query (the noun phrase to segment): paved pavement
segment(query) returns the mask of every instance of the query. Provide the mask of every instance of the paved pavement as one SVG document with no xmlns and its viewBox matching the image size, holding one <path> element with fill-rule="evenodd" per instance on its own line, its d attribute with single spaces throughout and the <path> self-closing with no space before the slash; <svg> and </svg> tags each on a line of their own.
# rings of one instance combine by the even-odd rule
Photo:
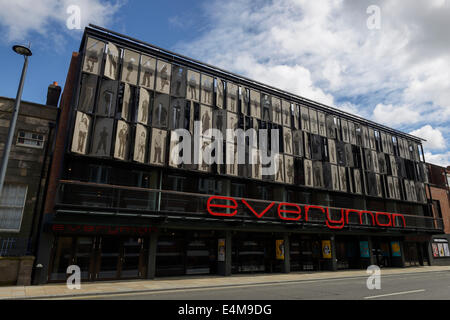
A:
<svg viewBox="0 0 450 320">
<path fill-rule="evenodd" d="M 82 283 L 79 290 L 71 290 L 64 284 L 50 284 L 38 286 L 30 286 L 0 287 L 0 299 L 53 299 L 57 298 L 122 299 L 252 299 L 258 298 L 263 299 L 379 299 L 368 297 L 384 295 L 378 298 L 425 298 L 424 293 L 435 292 L 429 299 L 450 299 L 450 266 L 434 266 L 430 267 L 419 267 L 382 269 L 382 290 L 368 290 L 365 284 L 368 276 L 365 270 L 349 270 L 334 272 L 328 272 L 273 274 L 235 275 L 229 277 L 213 276 L 190 276 L 173 278 L 160 278 L 153 280 L 147 280 Z"/>
</svg>

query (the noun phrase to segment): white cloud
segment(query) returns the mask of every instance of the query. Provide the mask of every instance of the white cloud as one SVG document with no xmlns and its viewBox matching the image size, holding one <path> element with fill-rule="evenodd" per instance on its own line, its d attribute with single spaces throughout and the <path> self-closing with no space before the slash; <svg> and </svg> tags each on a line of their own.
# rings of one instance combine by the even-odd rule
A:
<svg viewBox="0 0 450 320">
<path fill-rule="evenodd" d="M 77 5 L 81 10 L 81 28 L 91 23 L 102 25 L 107 25 L 111 22 L 114 15 L 123 4 L 124 2 L 119 0 L 113 3 L 109 1 L 99 0 L 17 0 L 13 1 L 9 0 L 0 0 L 0 24 L 5 31 L 7 41 L 22 41 L 28 39 L 29 35 L 34 32 L 44 36 L 47 34 L 51 35 L 58 34 L 69 31 L 66 26 L 66 22 L 70 15 L 67 12 L 67 8 L 71 5 Z"/>
<path fill-rule="evenodd" d="M 424 139 L 428 141 L 423 143 L 424 148 L 431 150 L 441 150 L 446 148 L 446 142 L 442 133 L 438 129 L 434 129 L 431 125 L 426 125 L 418 129 L 411 132 L 410 133 L 410 134 Z"/>
<path fill-rule="evenodd" d="M 434 154 L 430 152 L 425 152 L 425 161 L 428 163 L 430 163 L 444 167 L 450 166 L 450 151 L 448 152 L 438 154 Z"/>
<path fill-rule="evenodd" d="M 209 19 L 205 24 L 209 28 L 192 42 L 179 44 L 177 50 L 196 58 L 277 87 L 352 112 L 359 114 L 395 128 L 405 128 L 409 131 L 431 125 L 435 128 L 448 126 L 450 122 L 450 43 L 447 30 L 450 30 L 450 4 L 442 1 L 417 1 L 405 3 L 393 0 L 365 0 L 358 1 L 326 0 L 318 1 L 296 0 L 263 1 L 257 0 L 239 0 L 219 1 L 208 2 L 206 10 Z M 366 12 L 367 7 L 373 4 L 381 8 L 381 30 L 369 30 L 365 24 L 369 16 Z M 450 133 L 441 131 L 445 138 Z"/>
</svg>

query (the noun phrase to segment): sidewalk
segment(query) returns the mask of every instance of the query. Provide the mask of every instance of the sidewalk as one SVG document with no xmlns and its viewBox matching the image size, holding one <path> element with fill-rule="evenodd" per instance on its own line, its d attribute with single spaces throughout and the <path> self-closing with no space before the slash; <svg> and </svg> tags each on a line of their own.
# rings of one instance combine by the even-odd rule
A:
<svg viewBox="0 0 450 320">
<path fill-rule="evenodd" d="M 81 283 L 81 290 L 72 290 L 68 289 L 65 283 L 57 284 L 51 284 L 36 286 L 26 286 L 0 287 L 0 299 L 18 299 L 68 297 L 92 295 L 97 295 L 138 292 L 144 292 L 201 288 L 259 284 L 291 282 L 342 278 L 361 277 L 368 277 L 366 270 L 344 270 L 346 271 L 329 272 L 331 271 L 321 272 L 295 273 L 283 274 L 264 274 L 242 275 L 234 275 L 229 277 L 215 276 L 191 276 L 164 278 L 158 278 L 154 280 L 140 280 L 105 282 L 95 282 Z M 418 273 L 427 272 L 450 271 L 450 266 L 433 266 L 429 267 L 389 268 L 381 270 L 382 275 Z"/>
</svg>

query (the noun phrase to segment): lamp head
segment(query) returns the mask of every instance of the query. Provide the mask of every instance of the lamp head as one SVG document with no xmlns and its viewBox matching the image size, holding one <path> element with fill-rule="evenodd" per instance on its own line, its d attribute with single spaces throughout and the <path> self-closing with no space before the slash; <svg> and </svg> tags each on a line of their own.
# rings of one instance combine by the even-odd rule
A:
<svg viewBox="0 0 450 320">
<path fill-rule="evenodd" d="M 30 56 L 32 55 L 32 51 L 27 47 L 20 45 L 15 45 L 14 47 L 13 45 L 13 50 L 18 54 L 25 56 Z"/>
</svg>

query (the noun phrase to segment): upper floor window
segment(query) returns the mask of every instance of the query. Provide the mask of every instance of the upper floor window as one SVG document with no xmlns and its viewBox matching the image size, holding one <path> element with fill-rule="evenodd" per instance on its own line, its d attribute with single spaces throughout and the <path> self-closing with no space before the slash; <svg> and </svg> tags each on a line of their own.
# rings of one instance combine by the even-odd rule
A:
<svg viewBox="0 0 450 320">
<path fill-rule="evenodd" d="M 0 198 L 0 231 L 19 232 L 21 225 L 25 203 L 27 191 L 27 186 L 23 185 L 5 184 Z"/>
<path fill-rule="evenodd" d="M 31 147 L 36 148 L 40 148 L 42 149 L 44 145 L 45 137 L 43 134 L 41 134 L 29 132 L 19 130 L 18 132 L 17 145 L 20 146 Z"/>
</svg>

